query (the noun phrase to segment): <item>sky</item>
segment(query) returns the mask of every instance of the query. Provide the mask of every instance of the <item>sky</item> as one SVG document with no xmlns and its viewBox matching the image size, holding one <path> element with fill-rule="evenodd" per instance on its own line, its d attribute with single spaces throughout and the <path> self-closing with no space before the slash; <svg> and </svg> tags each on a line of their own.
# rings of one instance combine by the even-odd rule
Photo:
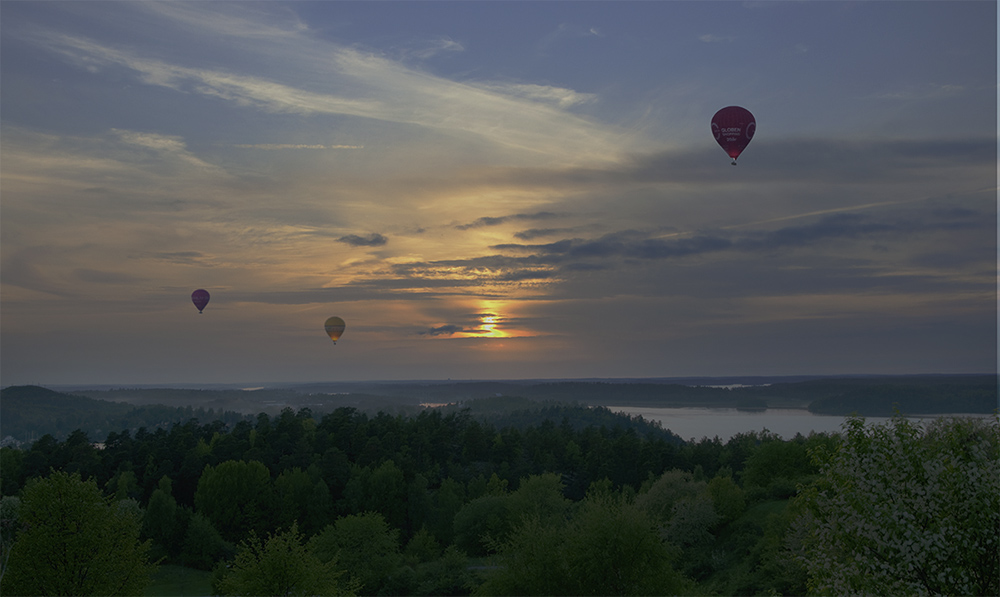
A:
<svg viewBox="0 0 1000 597">
<path fill-rule="evenodd" d="M 997 4 L 993 2 L 41 2 L 0 2 L 0 384 L 145 384 L 477 379 L 641 378 L 694 376 L 991 373 L 997 371 Z M 735 167 L 711 135 L 712 114 L 730 104 L 744 106 L 756 116 L 757 132 Z M 328 316 L 342 316 L 347 330 L 335 345 L 322 329 Z M 189 297 L 199 287 L 212 295 L 201 315 Z"/>
</svg>

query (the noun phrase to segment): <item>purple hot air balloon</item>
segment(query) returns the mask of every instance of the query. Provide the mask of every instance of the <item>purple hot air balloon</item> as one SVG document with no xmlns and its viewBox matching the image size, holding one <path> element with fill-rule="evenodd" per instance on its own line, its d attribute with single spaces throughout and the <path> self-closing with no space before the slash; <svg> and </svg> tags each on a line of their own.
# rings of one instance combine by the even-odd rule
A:
<svg viewBox="0 0 1000 597">
<path fill-rule="evenodd" d="M 198 289 L 193 292 L 191 296 L 192 301 L 199 311 L 201 313 L 210 300 L 210 294 L 205 289 Z"/>
<path fill-rule="evenodd" d="M 754 136 L 756 125 L 753 115 L 747 109 L 737 106 L 730 106 L 721 109 L 713 116 L 711 124 L 714 137 L 719 144 L 733 160 L 731 164 L 736 165 L 736 159 L 746 147 Z"/>
</svg>

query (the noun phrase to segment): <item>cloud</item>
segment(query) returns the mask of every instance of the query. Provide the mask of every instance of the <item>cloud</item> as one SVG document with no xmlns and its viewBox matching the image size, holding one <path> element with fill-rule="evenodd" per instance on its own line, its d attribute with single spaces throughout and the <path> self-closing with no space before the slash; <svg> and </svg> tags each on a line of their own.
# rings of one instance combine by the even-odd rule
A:
<svg viewBox="0 0 1000 597">
<path fill-rule="evenodd" d="M 5 286 L 12 286 L 66 298 L 75 296 L 78 290 L 75 286 L 66 284 L 64 280 L 53 274 L 52 268 L 46 266 L 50 263 L 65 259 L 71 252 L 64 248 L 49 246 L 31 246 L 13 252 L 5 251 L 0 269 L 0 279 Z"/>
<path fill-rule="evenodd" d="M 144 278 L 126 273 L 105 271 L 87 268 L 80 268 L 75 270 L 75 274 L 78 279 L 84 282 L 103 284 L 133 284 L 144 280 Z"/>
<path fill-rule="evenodd" d="M 513 237 L 523 240 L 531 240 L 542 237 L 551 236 L 568 231 L 566 228 L 549 228 L 545 229 L 529 229 L 517 232 Z"/>
<path fill-rule="evenodd" d="M 479 87 L 507 95 L 541 102 L 550 103 L 564 109 L 580 104 L 591 102 L 597 99 L 596 94 L 582 93 L 569 89 L 551 86 L 533 84 L 497 83 L 478 84 Z"/>
<path fill-rule="evenodd" d="M 913 182 L 932 179 L 944 173 L 951 178 L 954 168 L 996 168 L 996 140 L 987 137 L 979 138 L 938 139 L 864 140 L 851 141 L 828 138 L 755 139 L 740 159 L 742 164 L 752 159 L 753 168 L 735 169 L 728 177 L 730 181 L 777 182 L 806 181 L 837 184 L 871 182 Z M 564 172 L 563 176 L 590 182 L 630 181 L 663 182 L 704 182 L 718 179 L 719 148 L 706 146 L 698 149 L 678 150 L 635 156 L 631 163 L 620 168 L 600 169 L 580 169 Z"/>
<path fill-rule="evenodd" d="M 537 266 L 552 265 L 567 266 L 579 261 L 588 260 L 630 259 L 651 260 L 673 259 L 728 251 L 751 252 L 770 251 L 817 245 L 831 240 L 885 237 L 890 234 L 904 235 L 984 227 L 983 217 L 970 215 L 972 210 L 959 209 L 955 210 L 937 210 L 929 217 L 913 216 L 909 218 L 896 217 L 890 220 L 885 216 L 880 219 L 858 213 L 837 213 L 823 216 L 813 223 L 784 227 L 770 231 L 735 232 L 731 231 L 700 232 L 687 235 L 671 234 L 677 238 L 654 238 L 651 233 L 633 230 L 618 231 L 595 239 L 565 239 L 545 244 L 503 244 L 491 246 L 494 250 L 530 254 L 522 263 L 532 263 Z"/>
<path fill-rule="evenodd" d="M 364 145 L 339 145 L 295 144 L 236 144 L 232 147 L 247 149 L 276 150 L 299 149 L 312 149 L 316 150 L 331 149 L 364 149 Z"/>
<path fill-rule="evenodd" d="M 530 214 L 519 213 L 507 216 L 491 217 L 482 217 L 470 223 L 456 226 L 457 230 L 466 230 L 476 228 L 494 226 L 500 225 L 512 221 L 530 221 L 550 219 L 558 217 L 555 213 L 542 211 Z"/>
<path fill-rule="evenodd" d="M 414 58 L 420 60 L 427 60 L 446 53 L 461 53 L 465 52 L 465 48 L 463 44 L 448 37 L 442 37 L 425 42 L 419 47 L 411 48 L 403 51 L 402 58 Z"/>
<path fill-rule="evenodd" d="M 735 41 L 737 37 L 732 36 L 713 34 L 703 34 L 698 37 L 699 40 L 706 43 L 730 43 Z"/>
<path fill-rule="evenodd" d="M 436 327 L 418 333 L 422 335 L 439 336 L 444 335 L 453 335 L 457 333 L 469 333 L 469 330 L 467 330 L 461 326 L 452 324 Z"/>
<path fill-rule="evenodd" d="M 747 250 L 771 250 L 805 246 L 829 239 L 857 238 L 863 236 L 877 235 L 900 230 L 902 226 L 881 222 L 874 222 L 859 213 L 842 213 L 827 216 L 814 223 L 800 226 L 792 226 L 769 232 L 752 234 L 734 243 L 735 248 Z"/>
<path fill-rule="evenodd" d="M 142 83 L 176 90 L 180 93 L 222 100 L 241 107 L 274 114 L 345 115 L 470 134 L 507 149 L 514 149 L 546 156 L 550 161 L 612 161 L 619 158 L 626 141 L 619 130 L 564 112 L 564 108 L 592 100 L 594 96 L 556 87 L 484 82 L 468 83 L 445 79 L 374 54 L 320 40 L 305 31 L 276 28 L 272 39 L 261 34 L 267 25 L 226 27 L 224 17 L 217 15 L 209 20 L 232 37 L 243 35 L 245 50 L 266 55 L 265 64 L 288 65 L 263 72 L 238 73 L 214 67 L 184 65 L 100 43 L 84 37 L 38 30 L 25 37 L 59 55 L 68 62 L 92 72 L 127 69 Z M 296 73 L 311 72 L 309 79 L 296 79 Z"/>
<path fill-rule="evenodd" d="M 630 238 L 635 236 L 635 232 L 609 234 L 594 240 L 569 239 L 540 245 L 519 245 L 515 244 L 497 245 L 492 248 L 503 250 L 528 251 L 559 258 L 550 262 L 596 259 L 625 258 L 632 259 L 659 259 L 674 258 L 720 251 L 733 248 L 733 241 L 725 237 L 714 235 L 697 235 L 692 237 L 669 240 L 650 238 Z"/>
<path fill-rule="evenodd" d="M 118 137 L 124 143 L 153 151 L 164 156 L 170 156 L 187 164 L 205 171 L 221 173 L 221 169 L 214 165 L 200 159 L 188 150 L 182 138 L 177 136 L 120 129 L 111 129 L 112 133 Z"/>
<path fill-rule="evenodd" d="M 367 247 L 382 246 L 387 244 L 388 240 L 384 235 L 377 233 L 372 233 L 364 236 L 356 235 L 348 235 L 340 237 L 338 241 L 357 247 Z"/>
<path fill-rule="evenodd" d="M 142 255 L 154 259 L 177 264 L 190 265 L 198 265 L 204 267 L 211 267 L 210 257 L 200 252 L 194 251 L 175 251 L 173 252 L 155 252 Z"/>
</svg>

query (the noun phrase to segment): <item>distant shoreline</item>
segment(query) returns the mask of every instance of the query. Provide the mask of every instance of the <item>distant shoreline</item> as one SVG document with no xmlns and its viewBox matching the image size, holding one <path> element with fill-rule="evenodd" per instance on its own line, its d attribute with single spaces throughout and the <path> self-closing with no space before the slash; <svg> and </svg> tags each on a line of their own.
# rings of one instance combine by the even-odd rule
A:
<svg viewBox="0 0 1000 597">
<path fill-rule="evenodd" d="M 981 373 L 864 374 L 806 375 L 753 375 L 593 378 L 443 379 L 363 380 L 293 382 L 289 381 L 264 381 L 192 383 L 109 383 L 53 384 L 39 383 L 33 384 L 62 392 L 85 391 L 101 391 L 125 389 L 243 390 L 247 391 L 304 388 L 323 386 L 404 386 L 408 385 L 423 386 L 485 384 L 531 385 L 561 383 L 643 384 L 673 384 L 697 387 L 749 386 L 754 387 L 784 383 L 790 383 L 823 380 L 879 380 L 908 378 L 929 380 L 947 378 L 997 377 L 998 373 Z"/>
</svg>

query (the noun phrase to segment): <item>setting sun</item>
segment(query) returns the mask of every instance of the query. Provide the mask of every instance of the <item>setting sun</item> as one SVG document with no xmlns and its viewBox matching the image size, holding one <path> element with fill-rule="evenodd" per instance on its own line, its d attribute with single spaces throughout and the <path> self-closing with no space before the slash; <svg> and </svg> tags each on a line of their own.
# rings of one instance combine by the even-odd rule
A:
<svg viewBox="0 0 1000 597">
<path fill-rule="evenodd" d="M 481 317 L 481 322 L 479 328 L 480 332 L 478 335 L 481 337 L 485 337 L 498 338 L 507 337 L 507 334 L 497 329 L 497 326 L 500 321 L 499 317 L 493 314 L 483 314 Z"/>
</svg>

